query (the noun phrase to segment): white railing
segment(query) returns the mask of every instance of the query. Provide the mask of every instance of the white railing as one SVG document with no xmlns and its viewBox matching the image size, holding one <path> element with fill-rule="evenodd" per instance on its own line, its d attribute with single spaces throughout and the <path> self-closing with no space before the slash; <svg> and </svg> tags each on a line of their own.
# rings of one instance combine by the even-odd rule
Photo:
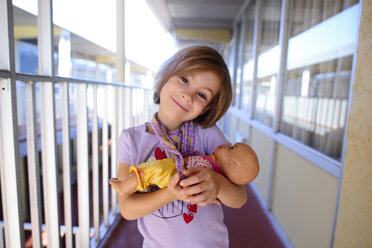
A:
<svg viewBox="0 0 372 248">
<path fill-rule="evenodd" d="M 31 230 L 33 247 L 39 247 L 47 241 L 42 239 L 42 233 L 46 232 L 48 239 L 48 247 L 60 247 L 62 238 L 67 247 L 96 247 L 104 236 L 118 213 L 116 193 L 108 186 L 109 175 L 115 176 L 117 171 L 117 143 L 120 130 L 127 127 L 140 124 L 151 118 L 150 114 L 156 110 L 152 101 L 152 90 L 127 86 L 120 84 L 70 78 L 40 76 L 20 74 L 13 75 L 6 71 L 0 71 L 1 127 L 0 137 L 2 198 L 4 222 L 0 222 L 0 248 L 4 244 L 8 247 L 24 247 L 24 231 Z M 25 176 L 20 172 L 25 171 L 25 163 L 19 162 L 23 159 L 20 154 L 25 152 L 18 149 L 20 144 L 18 130 L 22 130 L 18 125 L 17 117 L 21 108 L 15 105 L 24 105 L 27 147 L 27 162 L 29 199 L 25 199 L 25 195 L 21 189 L 21 180 L 25 180 Z M 24 205 L 29 200 L 31 223 L 23 223 Z M 73 182 L 72 178 L 75 162 L 72 155 L 76 153 L 77 191 L 72 190 Z M 73 205 L 77 207 L 78 226 L 73 225 Z M 55 110 L 57 94 L 60 99 L 60 111 Z M 40 118 L 37 117 L 37 103 L 40 99 Z M 59 204 L 62 191 L 64 205 Z M 102 198 L 103 211 L 100 211 L 100 197 Z M 69 145 L 76 137 L 76 146 Z M 38 161 L 40 150 L 42 155 L 42 162 Z M 77 204 L 71 199 L 77 194 Z M 13 84 L 18 81 L 18 92 Z M 64 220 L 60 219 L 63 208 Z M 69 93 L 75 87 L 74 94 Z M 102 187 L 102 195 L 100 196 L 100 187 Z M 90 222 L 91 216 L 93 221 L 92 226 Z M 76 110 L 71 112 L 71 106 Z M 43 212 L 46 218 L 41 218 Z M 56 116 L 56 111 L 61 113 Z M 61 148 L 61 153 L 56 147 Z M 8 180 L 14 180 L 11 184 Z M 24 94 L 19 92 L 24 90 Z M 64 225 L 59 224 L 63 221 Z"/>
<path fill-rule="evenodd" d="M 154 113 L 150 90 L 126 86 L 122 84 L 58 77 L 55 71 L 54 56 L 54 31 L 52 0 L 38 0 L 37 28 L 38 32 L 38 75 L 29 75 L 16 73 L 16 53 L 14 33 L 13 0 L 0 0 L 0 163 L 1 201 L 3 220 L 0 224 L 0 247 L 25 247 L 25 243 L 31 241 L 24 239 L 31 229 L 32 247 L 40 247 L 46 242 L 49 247 L 93 247 L 97 246 L 109 228 L 118 212 L 115 193 L 108 185 L 109 176 L 115 176 L 117 167 L 116 155 L 117 151 L 117 139 L 122 128 L 140 124 L 150 118 L 149 113 Z M 64 204 L 60 205 L 62 194 Z M 78 207 L 76 213 L 73 205 Z M 41 161 L 38 160 L 41 152 Z M 102 198 L 102 211 L 100 206 Z M 77 200 L 72 199 L 77 195 Z"/>
</svg>

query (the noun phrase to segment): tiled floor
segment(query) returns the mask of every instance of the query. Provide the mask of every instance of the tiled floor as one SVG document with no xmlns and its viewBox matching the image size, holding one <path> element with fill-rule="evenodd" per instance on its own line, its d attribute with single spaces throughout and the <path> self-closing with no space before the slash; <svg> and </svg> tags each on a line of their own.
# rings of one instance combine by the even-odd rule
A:
<svg viewBox="0 0 372 248">
<path fill-rule="evenodd" d="M 260 205 L 250 186 L 247 187 L 248 200 L 247 204 L 240 209 L 232 209 L 224 207 L 225 222 L 228 228 L 230 237 L 230 248 L 251 248 L 280 248 L 284 247 L 271 225 Z M 138 248 L 142 247 L 142 238 L 137 229 L 137 221 L 126 221 L 122 218 L 121 218 L 111 233 L 111 235 L 104 240 L 101 247 L 108 248 L 124 247 L 127 248 Z"/>
</svg>

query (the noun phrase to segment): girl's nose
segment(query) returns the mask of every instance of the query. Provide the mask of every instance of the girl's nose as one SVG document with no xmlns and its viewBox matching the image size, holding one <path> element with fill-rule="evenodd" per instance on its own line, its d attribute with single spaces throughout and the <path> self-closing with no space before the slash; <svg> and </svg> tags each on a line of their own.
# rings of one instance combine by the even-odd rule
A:
<svg viewBox="0 0 372 248">
<path fill-rule="evenodd" d="M 182 93 L 182 98 L 186 101 L 184 102 L 191 103 L 192 103 L 192 98 L 189 93 L 185 92 Z"/>
</svg>

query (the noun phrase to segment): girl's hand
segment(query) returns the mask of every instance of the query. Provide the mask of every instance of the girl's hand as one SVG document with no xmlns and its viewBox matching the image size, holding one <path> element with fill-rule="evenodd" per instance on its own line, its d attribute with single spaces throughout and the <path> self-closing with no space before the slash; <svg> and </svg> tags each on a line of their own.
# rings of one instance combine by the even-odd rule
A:
<svg viewBox="0 0 372 248">
<path fill-rule="evenodd" d="M 201 167 L 195 167 L 183 171 L 183 175 L 187 176 L 187 178 L 181 181 L 180 184 L 183 188 L 180 193 L 186 196 L 186 201 L 201 206 L 206 206 L 213 203 L 220 202 L 217 198 L 221 187 L 221 185 L 218 174 L 208 169 Z"/>
<path fill-rule="evenodd" d="M 176 200 L 180 200 L 185 201 L 186 197 L 184 194 L 181 194 L 181 188 L 179 184 L 180 178 L 181 177 L 180 174 L 176 173 L 178 174 L 173 175 L 170 179 L 168 183 L 168 185 L 167 189 L 173 199 L 173 201 Z"/>
</svg>

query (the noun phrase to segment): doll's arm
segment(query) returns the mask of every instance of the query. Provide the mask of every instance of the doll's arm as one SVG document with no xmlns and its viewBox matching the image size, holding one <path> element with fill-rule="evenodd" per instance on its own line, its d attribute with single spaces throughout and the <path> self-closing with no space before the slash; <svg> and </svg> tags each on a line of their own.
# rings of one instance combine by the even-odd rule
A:
<svg viewBox="0 0 372 248">
<path fill-rule="evenodd" d="M 117 178 L 111 178 L 109 182 L 113 188 L 117 191 L 118 195 L 125 197 L 129 196 L 130 194 L 135 193 L 137 189 L 138 181 L 136 176 L 132 174 L 129 174 L 125 179 L 121 180 Z"/>
<path fill-rule="evenodd" d="M 178 184 L 180 175 L 176 174 L 177 175 L 172 176 L 167 187 L 154 192 L 143 194 L 137 194 L 133 193 L 126 197 L 118 195 L 118 199 L 119 207 L 121 214 L 124 218 L 128 220 L 132 220 L 140 218 L 152 213 L 158 209 L 171 202 L 175 200 L 184 200 L 184 196 L 179 193 Z M 119 163 L 118 178 L 120 180 L 128 177 L 130 164 Z"/>
</svg>

